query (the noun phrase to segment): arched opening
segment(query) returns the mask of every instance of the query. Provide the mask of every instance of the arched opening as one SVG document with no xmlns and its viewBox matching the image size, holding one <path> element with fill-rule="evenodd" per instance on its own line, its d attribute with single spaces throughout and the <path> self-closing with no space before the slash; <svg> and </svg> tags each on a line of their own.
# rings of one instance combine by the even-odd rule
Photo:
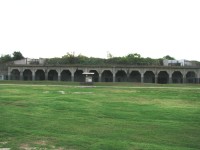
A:
<svg viewBox="0 0 200 150">
<path fill-rule="evenodd" d="M 77 82 L 84 82 L 85 80 L 85 78 L 83 74 L 82 75 L 83 71 L 81 70 L 76 70 L 76 72 L 74 74 L 74 81 Z"/>
<path fill-rule="evenodd" d="M 160 71 L 158 74 L 158 78 L 157 82 L 160 84 L 165 84 L 169 83 L 169 74 L 165 71 Z"/>
<path fill-rule="evenodd" d="M 102 82 L 113 82 L 113 75 L 111 71 L 109 70 L 104 70 L 102 74 Z"/>
<path fill-rule="evenodd" d="M 141 75 L 139 71 L 132 71 L 129 77 L 129 81 L 132 82 L 141 82 Z"/>
<path fill-rule="evenodd" d="M 42 70 L 37 70 L 35 73 L 35 80 L 45 80 L 45 72 Z"/>
<path fill-rule="evenodd" d="M 68 70 L 63 70 L 61 73 L 61 81 L 72 81 L 71 74 L 72 73 Z"/>
<path fill-rule="evenodd" d="M 183 76 L 181 72 L 179 71 L 175 71 L 172 75 L 172 83 L 183 83 Z"/>
<path fill-rule="evenodd" d="M 11 80 L 20 80 L 20 71 L 17 69 L 13 69 L 11 72 Z"/>
<path fill-rule="evenodd" d="M 116 82 L 127 82 L 127 73 L 126 75 L 125 71 L 121 70 L 116 73 L 116 77 L 114 78 L 116 78 Z"/>
<path fill-rule="evenodd" d="M 144 74 L 144 83 L 155 83 L 155 74 L 151 71 L 146 71 Z"/>
<path fill-rule="evenodd" d="M 99 73 L 95 70 L 91 70 L 88 72 L 93 73 L 94 73 L 93 78 L 93 82 L 99 82 Z"/>
<path fill-rule="evenodd" d="M 27 81 L 28 80 L 32 80 L 32 71 L 30 69 L 26 69 L 25 71 L 24 69 L 23 76 L 23 80 Z"/>
<path fill-rule="evenodd" d="M 55 70 L 50 70 L 48 73 L 48 80 L 54 81 L 58 81 L 58 72 Z"/>
<path fill-rule="evenodd" d="M 188 73 L 187 71 L 186 78 L 186 82 L 189 83 L 196 83 L 197 80 L 196 75 L 194 71 L 189 71 Z"/>
</svg>

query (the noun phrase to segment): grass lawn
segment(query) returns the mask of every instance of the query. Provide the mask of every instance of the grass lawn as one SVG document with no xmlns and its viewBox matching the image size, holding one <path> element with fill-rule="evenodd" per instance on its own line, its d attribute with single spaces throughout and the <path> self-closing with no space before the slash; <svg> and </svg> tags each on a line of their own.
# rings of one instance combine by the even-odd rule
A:
<svg viewBox="0 0 200 150">
<path fill-rule="evenodd" d="M 67 149 L 72 150 L 130 150 L 200 150 L 200 85 L 152 85 L 139 85 L 123 84 L 127 86 L 119 86 L 119 84 L 109 84 L 109 86 L 102 86 L 103 84 L 98 84 L 94 87 L 84 87 L 73 85 L 62 85 L 58 86 L 50 84 L 46 85 L 34 83 L 34 85 L 30 84 L 14 84 L 10 85 L 3 82 L 0 86 L 0 148 L 9 148 L 12 150 L 24 149 L 25 150 L 37 149 L 44 150 L 63 150 Z"/>
</svg>

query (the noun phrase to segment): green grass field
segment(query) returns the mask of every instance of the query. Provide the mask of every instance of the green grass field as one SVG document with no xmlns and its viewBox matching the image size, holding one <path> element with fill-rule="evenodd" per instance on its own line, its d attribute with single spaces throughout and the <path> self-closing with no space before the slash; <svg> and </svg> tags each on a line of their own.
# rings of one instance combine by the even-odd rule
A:
<svg viewBox="0 0 200 150">
<path fill-rule="evenodd" d="M 63 85 L 53 85 L 50 83 L 31 84 L 31 82 L 27 84 L 4 84 L 8 82 L 0 82 L 0 148 L 9 148 L 12 150 L 22 149 L 27 150 L 35 149 L 42 150 L 107 150 L 200 150 L 200 85 L 153 85 L 115 84 L 109 84 L 109 86 L 101 86 L 107 84 L 98 84 L 94 87 L 90 87 L 76 86 L 79 84 Z"/>
</svg>

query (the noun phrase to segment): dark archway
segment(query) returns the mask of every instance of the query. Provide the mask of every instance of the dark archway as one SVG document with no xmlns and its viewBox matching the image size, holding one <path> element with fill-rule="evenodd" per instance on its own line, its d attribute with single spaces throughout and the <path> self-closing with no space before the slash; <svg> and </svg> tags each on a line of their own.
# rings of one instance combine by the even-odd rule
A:
<svg viewBox="0 0 200 150">
<path fill-rule="evenodd" d="M 111 71 L 109 70 L 104 70 L 102 74 L 102 82 L 113 82 L 113 75 Z"/>
<path fill-rule="evenodd" d="M 125 71 L 121 70 L 117 72 L 115 78 L 116 82 L 127 82 L 127 73 L 126 75 Z"/>
<path fill-rule="evenodd" d="M 70 71 L 68 70 L 63 70 L 61 73 L 61 81 L 72 81 L 72 76 Z"/>
<path fill-rule="evenodd" d="M 131 82 L 141 82 L 141 75 L 139 71 L 133 71 L 130 73 L 129 80 Z"/>
<path fill-rule="evenodd" d="M 188 73 L 187 71 L 186 78 L 186 83 L 196 83 L 197 81 L 196 75 L 194 71 L 189 71 Z"/>
<path fill-rule="evenodd" d="M 45 80 L 45 72 L 44 71 L 39 69 L 39 71 L 38 69 L 35 73 L 35 80 Z"/>
<path fill-rule="evenodd" d="M 169 74 L 165 71 L 160 71 L 158 74 L 158 78 L 157 82 L 160 84 L 165 84 L 169 83 Z"/>
<path fill-rule="evenodd" d="M 29 69 L 25 69 L 23 73 L 23 80 L 27 81 L 28 80 L 32 80 L 32 71 Z"/>
<path fill-rule="evenodd" d="M 85 80 L 85 78 L 83 74 L 82 75 L 83 71 L 81 70 L 76 70 L 76 72 L 74 74 L 74 81 L 77 82 L 84 82 Z"/>
<path fill-rule="evenodd" d="M 11 80 L 20 80 L 20 71 L 17 69 L 13 69 L 11 73 Z"/>
<path fill-rule="evenodd" d="M 91 70 L 88 72 L 93 73 L 94 73 L 93 78 L 93 82 L 99 82 L 99 73 L 95 70 Z"/>
<path fill-rule="evenodd" d="M 172 83 L 183 83 L 183 76 L 181 72 L 179 71 L 175 71 L 174 73 L 173 71 L 172 78 Z"/>
<path fill-rule="evenodd" d="M 151 71 L 146 71 L 144 74 L 144 83 L 155 83 L 155 74 Z"/>
<path fill-rule="evenodd" d="M 50 70 L 48 73 L 48 80 L 54 81 L 58 81 L 58 72 L 55 70 Z"/>
</svg>

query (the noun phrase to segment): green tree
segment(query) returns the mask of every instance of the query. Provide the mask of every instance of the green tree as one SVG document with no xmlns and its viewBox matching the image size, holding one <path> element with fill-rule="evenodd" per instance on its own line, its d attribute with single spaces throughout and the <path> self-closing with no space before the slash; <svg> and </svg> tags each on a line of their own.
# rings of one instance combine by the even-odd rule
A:
<svg viewBox="0 0 200 150">
<path fill-rule="evenodd" d="M 168 55 L 167 55 L 162 58 L 164 59 L 171 60 L 175 60 L 175 58 Z"/>
<path fill-rule="evenodd" d="M 13 60 L 19 60 L 24 58 L 24 57 L 21 52 L 17 51 L 14 51 L 13 54 Z"/>
<path fill-rule="evenodd" d="M 12 61 L 12 57 L 8 54 L 4 55 L 3 54 L 0 58 L 0 62 L 3 63 L 7 62 Z"/>
</svg>

